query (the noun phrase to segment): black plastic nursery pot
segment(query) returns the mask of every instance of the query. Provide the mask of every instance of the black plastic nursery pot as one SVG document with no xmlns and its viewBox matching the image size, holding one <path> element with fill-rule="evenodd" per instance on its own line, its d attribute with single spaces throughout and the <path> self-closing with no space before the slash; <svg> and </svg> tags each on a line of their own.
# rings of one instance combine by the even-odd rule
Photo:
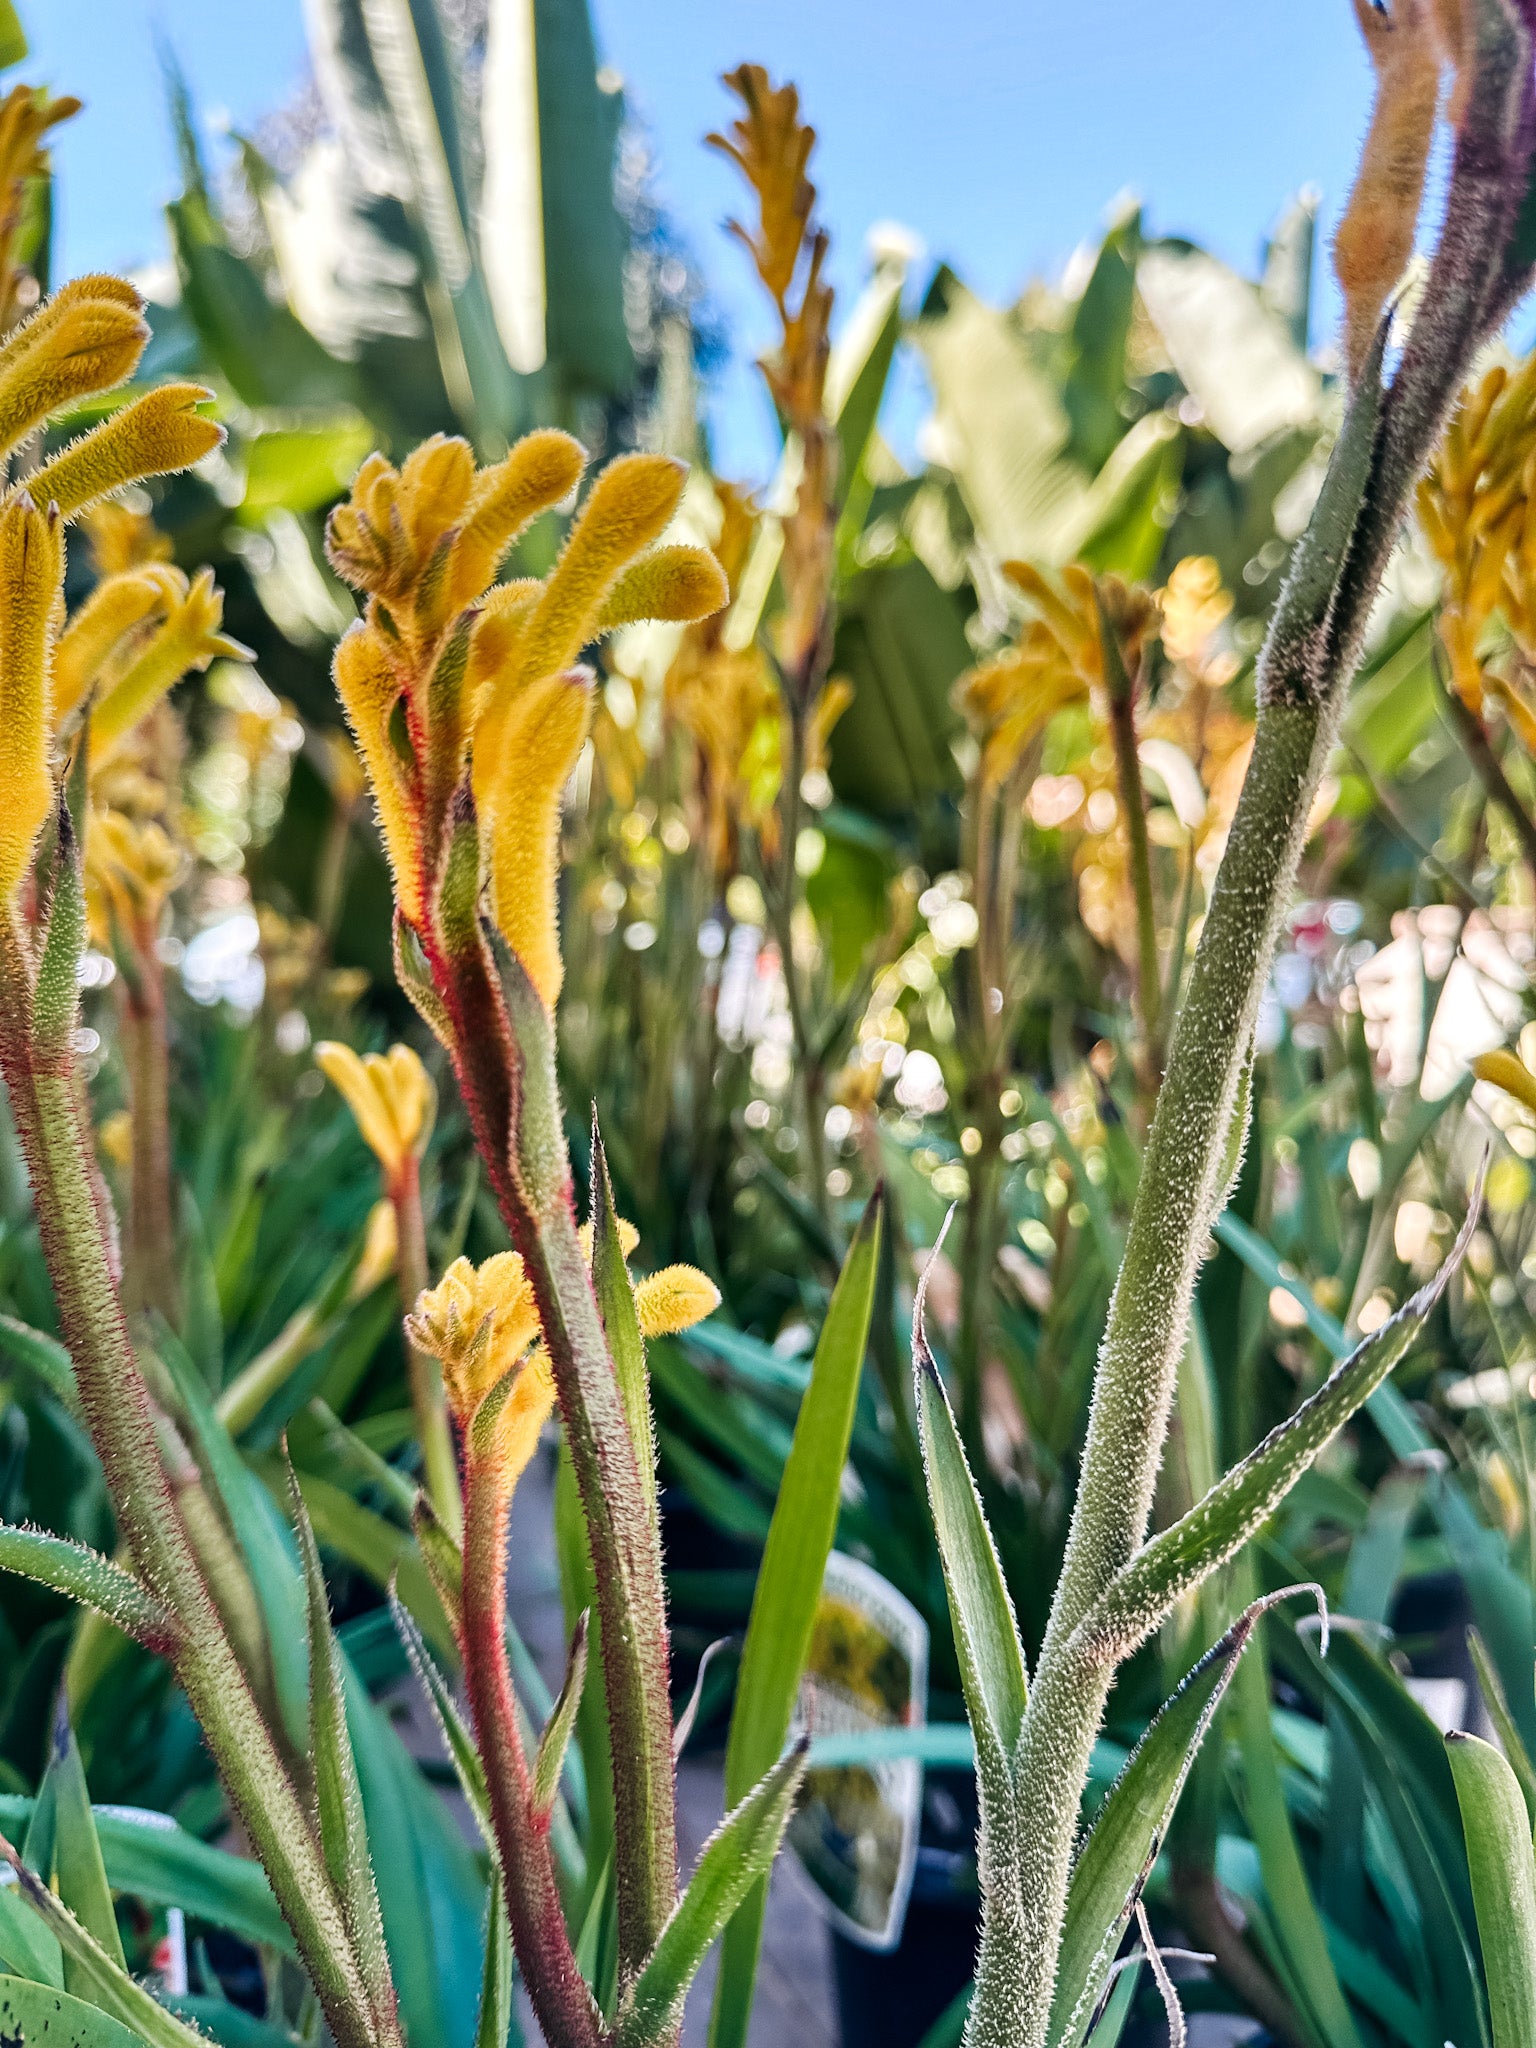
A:
<svg viewBox="0 0 1536 2048">
<path fill-rule="evenodd" d="M 977 1816 L 974 1778 L 970 1773 L 929 1769 L 925 1788 L 923 1818 L 914 1881 L 900 1943 L 892 1952 L 871 1952 L 834 1930 L 832 1944 L 835 1989 L 843 2048 L 914 2048 L 973 1976 L 980 1921 L 974 1846 Z"/>
</svg>

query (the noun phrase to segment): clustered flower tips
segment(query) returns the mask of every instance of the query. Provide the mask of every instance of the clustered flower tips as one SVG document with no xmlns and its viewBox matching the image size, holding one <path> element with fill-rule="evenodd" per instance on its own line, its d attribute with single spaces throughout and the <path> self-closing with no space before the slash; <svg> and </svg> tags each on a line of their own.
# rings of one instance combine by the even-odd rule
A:
<svg viewBox="0 0 1536 2048">
<path fill-rule="evenodd" d="M 173 385 L 150 392 L 117 412 L 17 485 L 0 502 L 0 717 L 7 741 L 0 769 L 0 903 L 14 904 L 53 798 L 62 737 L 88 700 L 92 706 L 94 762 L 106 762 L 177 679 L 218 656 L 249 659 L 247 650 L 221 633 L 222 601 L 208 570 L 191 581 L 165 563 L 142 564 L 105 579 L 68 627 L 63 609 L 64 524 L 138 478 L 183 467 L 217 445 L 223 430 L 191 409 L 207 395 L 199 386 Z M 119 384 L 136 369 L 149 335 L 137 290 L 121 279 L 94 275 L 68 283 L 0 343 L 0 455 L 6 454 L 57 411 Z M 16 175 L 15 151 L 34 147 L 48 120 L 31 128 L 14 93 L 0 108 L 0 186 Z"/>
<path fill-rule="evenodd" d="M 1488 696 L 1496 701 L 1530 752 L 1536 753 L 1536 710 L 1526 682 L 1536 655 L 1536 355 L 1513 369 L 1499 362 L 1466 389 L 1417 493 L 1417 508 L 1424 533 L 1445 577 L 1437 626 L 1455 692 L 1468 710 L 1481 718 Z M 1517 660 L 1504 672 L 1491 666 L 1487 632 L 1496 615 L 1504 618 Z"/>
<path fill-rule="evenodd" d="M 167 901 L 187 870 L 187 853 L 156 820 L 135 818 L 113 808 L 96 813 L 86 840 L 86 886 L 93 933 L 104 937 L 114 920 L 148 943 L 153 943 Z"/>
<path fill-rule="evenodd" d="M 591 672 L 573 665 L 591 640 L 642 618 L 688 622 L 719 609 L 728 594 L 718 566 L 705 549 L 656 545 L 676 510 L 685 477 L 682 466 L 660 455 L 629 455 L 612 462 L 595 481 L 549 576 L 490 587 L 509 549 L 534 519 L 571 496 L 584 468 L 585 454 L 569 435 L 546 429 L 523 438 L 502 463 L 478 471 L 467 443 L 437 435 L 417 449 L 398 472 L 376 454 L 360 470 L 348 502 L 331 514 L 326 545 L 336 571 L 369 595 L 366 614 L 337 647 L 335 680 L 373 789 L 402 919 L 424 939 L 435 922 L 456 806 L 472 796 L 482 871 L 494 920 L 546 1006 L 554 1007 L 562 976 L 556 914 L 560 798 L 588 734 L 594 689 Z"/>
<path fill-rule="evenodd" d="M 1444 75 L 1452 81 L 1445 112 L 1454 126 L 1462 118 L 1469 80 L 1469 11 L 1461 0 L 1354 0 L 1356 17 L 1376 75 L 1376 94 L 1371 121 L 1350 201 L 1334 237 L 1334 265 L 1345 302 L 1345 347 L 1351 378 L 1359 376 L 1385 306 L 1412 255 Z"/>
<path fill-rule="evenodd" d="M 460 1256 L 435 1287 L 422 1293 L 405 1325 L 412 1344 L 440 1362 L 449 1403 L 472 1455 L 493 1463 L 501 1486 L 509 1493 L 527 1463 L 554 1402 L 554 1387 L 531 1284 L 519 1254 L 500 1252 L 477 1266 Z M 639 1329 L 646 1338 L 681 1332 L 705 1318 L 719 1305 L 718 1289 L 697 1269 L 677 1264 L 640 1280 L 634 1290 Z M 626 1258 L 639 1241 L 633 1225 L 620 1221 L 620 1241 Z M 591 1227 L 585 1224 L 580 1233 L 584 1251 L 591 1256 Z"/>
<path fill-rule="evenodd" d="M 334 1041 L 321 1041 L 314 1047 L 315 1062 L 341 1094 L 388 1180 L 394 1180 L 410 1160 L 420 1158 L 429 1140 L 435 1116 L 436 1100 L 434 1085 L 418 1055 L 403 1042 L 391 1046 L 387 1053 L 359 1055 L 349 1046 Z"/>
<path fill-rule="evenodd" d="M 26 192 L 30 181 L 47 171 L 46 141 L 52 130 L 79 111 L 82 103 L 72 95 L 51 99 L 45 91 L 18 83 L 0 103 L 0 331 L 10 325 L 17 307 L 19 283 L 32 281 L 18 277 L 15 248 L 25 215 Z"/>
</svg>

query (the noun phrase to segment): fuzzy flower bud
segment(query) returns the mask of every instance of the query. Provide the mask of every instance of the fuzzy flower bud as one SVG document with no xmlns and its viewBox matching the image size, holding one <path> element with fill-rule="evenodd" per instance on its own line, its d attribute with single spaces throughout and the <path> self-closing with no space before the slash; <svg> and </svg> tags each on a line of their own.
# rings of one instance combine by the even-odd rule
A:
<svg viewBox="0 0 1536 2048">
<path fill-rule="evenodd" d="M 315 1046 L 315 1062 L 344 1098 L 367 1144 L 377 1157 L 387 1179 L 394 1179 L 411 1159 L 421 1156 L 430 1137 L 435 1115 L 435 1088 L 418 1055 L 408 1046 L 397 1043 L 385 1054 L 358 1055 L 352 1048 L 335 1041 L 323 1041 Z"/>
</svg>

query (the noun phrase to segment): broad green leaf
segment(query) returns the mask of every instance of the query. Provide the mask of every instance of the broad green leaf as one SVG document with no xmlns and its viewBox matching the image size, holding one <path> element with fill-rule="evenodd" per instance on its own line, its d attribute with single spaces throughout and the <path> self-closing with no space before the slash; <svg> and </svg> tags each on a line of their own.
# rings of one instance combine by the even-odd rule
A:
<svg viewBox="0 0 1536 2048">
<path fill-rule="evenodd" d="M 0 1851 L 16 1875 L 18 1893 L 56 1939 L 77 1990 L 88 1991 L 92 2004 L 133 2032 L 147 2048 L 199 2048 L 201 2037 L 157 2002 L 149 1992 L 126 1972 L 121 1963 L 108 1954 L 62 1901 L 0 1838 Z M 49 1991 L 49 1999 L 66 1995 Z"/>
<path fill-rule="evenodd" d="M 778 1759 L 785 1743 L 809 1648 L 828 1555 L 832 1547 L 879 1266 L 884 1197 L 878 1188 L 864 1212 L 827 1309 L 767 1537 L 742 1654 L 725 1761 L 726 1805 L 740 1802 Z M 767 1893 L 757 1887 L 727 1931 L 711 2024 L 712 2048 L 740 2048 L 746 2037 Z"/>
<path fill-rule="evenodd" d="M 1462 1815 L 1485 1972 L 1494 2048 L 1528 2048 L 1536 2038 L 1536 1861 L 1527 1806 L 1513 1769 L 1493 1746 L 1465 1733 L 1451 1733 L 1446 1741 Z"/>
<path fill-rule="evenodd" d="M 0 1976 L 0 2038 L 11 2048 L 144 2048 L 140 2036 L 118 2019 L 75 1996 L 15 1976 Z"/>
<path fill-rule="evenodd" d="M 1157 1856 L 1190 1769 L 1267 1601 L 1251 1606 L 1199 1662 L 1153 1720 L 1109 1792 L 1074 1865 L 1069 1886 L 1049 2038 L 1052 2048 L 1074 2048 L 1082 2041 L 1142 1885 Z"/>
<path fill-rule="evenodd" d="M 7 67 L 25 60 L 29 50 L 28 40 L 19 14 L 13 0 L 0 0 L 0 67 Z"/>
<path fill-rule="evenodd" d="M 246 486 L 238 511 L 242 521 L 259 526 L 275 510 L 301 514 L 324 510 L 346 491 L 358 467 L 375 443 L 376 431 L 360 413 L 348 412 L 310 424 L 273 426 L 258 430 L 241 444 Z"/>
<path fill-rule="evenodd" d="M 1169 1613 L 1177 1600 L 1231 1558 L 1267 1519 L 1332 1436 L 1369 1397 L 1412 1346 L 1464 1256 L 1480 1214 L 1480 1186 L 1473 1192 L 1464 1226 L 1438 1273 L 1383 1325 L 1368 1335 L 1310 1398 L 1233 1469 L 1184 1518 L 1149 1541 L 1118 1574 L 1079 1625 L 1078 1636 L 1096 1654 L 1120 1660 L 1129 1655 Z"/>
<path fill-rule="evenodd" d="M 98 1612 L 124 1632 L 154 1647 L 164 1647 L 176 1633 L 171 1616 L 128 1570 L 87 1547 L 41 1530 L 0 1525 L 0 1570 L 10 1571 L 45 1585 Z"/>
<path fill-rule="evenodd" d="M 341 1653 L 331 1625 L 327 1592 L 315 1538 L 296 1476 L 289 1470 L 289 1493 L 306 1587 L 310 1680 L 309 1755 L 324 1858 L 354 1937 L 369 1993 L 378 2009 L 387 2010 L 391 2000 L 391 1982 L 355 1758 L 349 1735 Z"/>
<path fill-rule="evenodd" d="M 679 2016 L 686 1993 L 709 1948 L 751 1888 L 768 1874 L 793 1809 L 806 1762 L 803 1743 L 792 1749 L 728 1815 L 705 1844 L 686 1890 L 627 1994 L 615 2027 L 619 2048 L 646 2048 L 665 2037 Z"/>
</svg>

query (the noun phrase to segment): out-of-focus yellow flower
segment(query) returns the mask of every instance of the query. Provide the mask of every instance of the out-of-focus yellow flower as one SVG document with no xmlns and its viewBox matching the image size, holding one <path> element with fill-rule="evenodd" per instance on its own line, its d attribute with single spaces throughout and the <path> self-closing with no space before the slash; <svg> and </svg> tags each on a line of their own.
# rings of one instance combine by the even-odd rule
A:
<svg viewBox="0 0 1536 2048">
<path fill-rule="evenodd" d="M 104 940 L 113 918 L 135 935 L 139 944 L 154 941 L 167 901 L 187 870 L 187 855 L 159 823 L 108 810 L 94 813 L 86 840 L 86 880 L 93 930 Z"/>
<path fill-rule="evenodd" d="M 97 1130 L 97 1140 L 100 1151 L 119 1171 L 125 1173 L 132 1167 L 132 1113 L 124 1107 L 105 1117 Z"/>
<path fill-rule="evenodd" d="M 492 914 L 544 1003 L 553 1007 L 562 979 L 555 912 L 560 798 L 588 732 L 594 683 L 576 658 L 594 638 L 642 618 L 690 620 L 720 607 L 726 593 L 717 565 L 704 549 L 655 546 L 676 508 L 683 481 L 682 467 L 659 455 L 621 456 L 598 476 L 548 577 L 489 588 L 508 549 L 532 520 L 570 495 L 585 459 L 571 437 L 549 429 L 524 437 L 501 464 L 477 472 L 467 443 L 434 436 L 397 471 L 377 455 L 362 466 L 348 502 L 331 514 L 326 545 L 336 571 L 369 595 L 367 614 L 337 648 L 336 683 L 372 783 L 401 915 L 419 931 L 434 913 L 451 807 L 469 773 Z"/>
<path fill-rule="evenodd" d="M 1478 1055 L 1472 1062 L 1472 1071 L 1477 1078 L 1498 1088 L 1536 1115 L 1536 1076 L 1515 1053 L 1507 1049 L 1499 1049 Z"/>
<path fill-rule="evenodd" d="M 1170 573 L 1167 585 L 1156 594 L 1160 618 L 1160 636 L 1166 658 L 1196 679 L 1215 687 L 1227 683 L 1236 672 L 1236 658 L 1214 645 L 1232 610 L 1233 599 L 1222 583 L 1219 564 L 1211 556 L 1183 557 Z"/>
<path fill-rule="evenodd" d="M 350 1047 L 335 1041 L 321 1041 L 313 1049 L 316 1063 L 346 1101 L 368 1146 L 373 1150 L 389 1180 L 397 1176 L 410 1160 L 421 1157 L 430 1137 L 435 1114 L 435 1088 L 418 1055 L 409 1047 L 398 1042 L 384 1054 L 359 1055 Z"/>
<path fill-rule="evenodd" d="M 11 324 L 17 309 L 21 284 L 35 292 L 33 281 L 18 272 L 15 257 L 17 237 L 25 216 L 26 198 L 31 181 L 46 174 L 48 167 L 46 140 L 53 129 L 79 111 L 82 102 L 73 97 L 50 98 L 44 90 L 18 83 L 0 104 L 0 332 Z"/>
<path fill-rule="evenodd" d="M 149 511 L 123 499 L 108 499 L 83 512 L 79 523 L 87 538 L 92 565 L 99 580 L 151 563 L 171 560 L 174 549 L 170 537 L 157 528 Z"/>
<path fill-rule="evenodd" d="M 348 1292 L 351 1302 L 361 1301 L 394 1274 L 398 1257 L 398 1217 L 394 1202 L 382 1196 L 371 1208 L 365 1228 L 363 1248 L 349 1284 Z"/>
</svg>

